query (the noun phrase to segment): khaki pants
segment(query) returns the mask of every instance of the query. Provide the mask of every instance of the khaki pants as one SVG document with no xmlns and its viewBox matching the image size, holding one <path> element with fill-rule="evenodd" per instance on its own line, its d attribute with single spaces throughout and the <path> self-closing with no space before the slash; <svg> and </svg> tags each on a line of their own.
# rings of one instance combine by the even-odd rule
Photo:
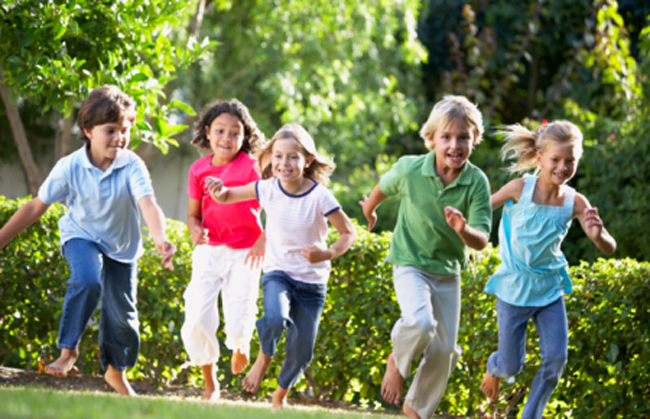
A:
<svg viewBox="0 0 650 419">
<path fill-rule="evenodd" d="M 422 419 L 429 418 L 433 415 L 444 393 L 448 380 L 456 365 L 461 353 L 460 348 L 456 345 L 459 323 L 461 302 L 460 297 L 460 274 L 431 274 L 410 266 L 404 267 L 394 266 L 394 287 L 401 310 L 401 317 L 392 329 L 393 354 L 397 367 L 404 378 L 410 376 L 412 360 L 423 356 L 411 386 L 404 400 Z"/>
</svg>

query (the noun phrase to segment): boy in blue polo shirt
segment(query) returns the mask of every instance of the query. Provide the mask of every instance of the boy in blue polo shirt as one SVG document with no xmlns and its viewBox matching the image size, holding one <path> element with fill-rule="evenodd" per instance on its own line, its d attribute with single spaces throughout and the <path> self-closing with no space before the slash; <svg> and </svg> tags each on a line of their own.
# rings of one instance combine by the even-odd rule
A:
<svg viewBox="0 0 650 419">
<path fill-rule="evenodd" d="M 433 415 L 441 399 L 450 376 L 460 355 L 460 349 L 456 344 L 460 315 L 460 270 L 467 265 L 469 248 L 480 250 L 487 245 L 491 226 L 492 214 L 489 183 L 483 172 L 468 161 L 474 147 L 481 141 L 483 132 L 482 117 L 476 106 L 461 96 L 445 96 L 433 109 L 420 134 L 430 152 L 424 155 L 402 157 L 380 180 L 369 196 L 360 202 L 370 231 L 378 219 L 375 210 L 379 204 L 391 195 L 400 195 L 402 199 L 390 251 L 386 260 L 394 265 L 394 287 L 402 315 L 391 332 L 393 351 L 388 358 L 381 393 L 387 402 L 399 405 L 401 401 L 403 380 L 410 375 L 412 360 L 424 355 L 403 405 L 403 413 L 410 418 L 428 418 Z"/>
<path fill-rule="evenodd" d="M 62 377 L 72 368 L 78 356 L 78 344 L 87 323 L 101 300 L 99 340 L 99 355 L 107 383 L 122 395 L 136 395 L 125 377 L 125 369 L 135 366 L 139 350 L 138 313 L 136 308 L 137 260 L 143 253 L 138 206 L 149 229 L 157 249 L 163 255 L 163 265 L 171 270 L 175 246 L 166 239 L 164 214 L 156 202 L 148 171 L 143 161 L 134 153 L 127 149 L 130 139 L 130 130 L 135 121 L 135 102 L 115 86 L 104 86 L 92 91 L 81 107 L 77 122 L 80 129 L 80 139 L 86 143 L 82 148 L 59 160 L 39 189 L 38 196 L 22 206 L 0 230 L 0 249 L 23 230 L 39 219 L 53 203 L 64 201 L 70 210 L 59 220 L 62 252 L 68 262 L 71 275 L 64 300 L 58 338 L 61 355 L 57 360 L 45 367 L 45 372 Z"/>
</svg>

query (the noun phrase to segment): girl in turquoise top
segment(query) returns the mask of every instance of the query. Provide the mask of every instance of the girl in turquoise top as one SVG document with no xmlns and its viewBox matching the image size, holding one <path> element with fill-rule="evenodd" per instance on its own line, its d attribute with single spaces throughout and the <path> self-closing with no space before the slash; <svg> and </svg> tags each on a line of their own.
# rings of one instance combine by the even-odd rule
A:
<svg viewBox="0 0 650 419">
<path fill-rule="evenodd" d="M 505 204 L 499 231 L 499 240 L 501 264 L 486 286 L 486 291 L 497 296 L 496 302 L 499 343 L 499 349 L 489 357 L 481 389 L 492 402 L 497 400 L 501 378 L 510 379 L 521 371 L 524 364 L 527 322 L 532 317 L 539 334 L 542 364 L 533 381 L 521 418 L 542 418 L 544 409 L 566 366 L 568 347 L 568 327 L 563 295 L 571 292 L 571 284 L 567 271 L 567 262 L 560 248 L 573 219 L 577 218 L 586 234 L 603 253 L 612 254 L 616 248 L 616 241 L 606 231 L 595 207 L 591 207 L 587 199 L 565 184 L 575 175 L 578 161 L 582 154 L 582 134 L 574 124 L 566 121 L 558 121 L 542 126 L 532 132 L 519 125 L 505 127 L 506 143 L 502 150 L 502 157 L 517 157 L 517 162 L 510 168 L 510 172 L 521 172 L 534 168 L 538 176 L 526 175 L 510 182 L 493 195 L 491 201 L 494 210 Z"/>
</svg>

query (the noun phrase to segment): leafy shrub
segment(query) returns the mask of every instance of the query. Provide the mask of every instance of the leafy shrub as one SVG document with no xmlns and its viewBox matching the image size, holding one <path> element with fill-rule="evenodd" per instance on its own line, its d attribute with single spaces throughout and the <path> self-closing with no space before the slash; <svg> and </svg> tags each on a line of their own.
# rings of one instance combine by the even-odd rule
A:
<svg viewBox="0 0 650 419">
<path fill-rule="evenodd" d="M 569 366 L 545 413 L 553 417 L 648 417 L 647 402 L 650 397 L 650 368 L 647 354 L 650 341 L 650 264 L 630 260 L 599 260 L 591 264 L 583 263 L 570 269 L 575 293 L 566 299 L 569 326 Z M 392 409 L 381 399 L 380 390 L 386 359 L 391 351 L 390 332 L 400 313 L 392 285 L 392 267 L 383 262 L 390 245 L 391 233 L 371 234 L 355 223 L 359 238 L 350 251 L 333 261 L 328 293 L 313 360 L 305 375 L 294 388 L 293 396 L 350 401 L 376 408 Z M 60 254 L 57 221 L 64 212 L 63 206 L 53 205 L 41 219 L 0 251 L 0 363 L 32 370 L 57 355 L 56 336 L 68 272 L 66 263 Z M 498 348 L 495 297 L 483 292 L 484 284 L 500 262 L 495 248 L 490 248 L 472 254 L 471 264 L 462 275 L 462 313 L 458 343 L 463 352 L 438 411 L 455 415 L 476 416 L 479 410 L 493 410 L 494 417 L 513 417 L 523 405 L 528 388 L 540 364 L 537 333 L 530 324 L 526 366 L 513 385 L 503 383 L 501 400 L 489 409 L 479 388 L 488 356 Z M 178 247 L 174 272 L 162 269 L 150 238 L 145 240 L 146 253 L 140 260 L 138 299 L 142 343 L 138 366 L 128 371 L 129 378 L 158 383 L 202 385 L 200 368 L 180 368 L 187 358 L 180 337 L 183 314 L 182 294 L 190 278 L 192 248 L 185 225 L 168 219 L 168 236 Z M 95 317 L 82 339 L 77 367 L 85 374 L 101 374 L 97 352 L 97 325 Z M 224 389 L 240 392 L 242 375 L 234 376 L 230 370 L 230 351 L 224 349 L 218 367 L 218 377 Z M 276 378 L 284 355 L 281 342 L 275 362 L 271 366 L 259 395 L 266 395 L 277 386 Z M 10 201 L 0 196 L 0 224 L 4 224 L 24 200 Z M 255 337 L 250 344 L 253 359 L 260 348 Z M 221 327 L 217 336 L 222 343 L 225 338 Z M 337 239 L 334 230 L 329 240 Z"/>
</svg>

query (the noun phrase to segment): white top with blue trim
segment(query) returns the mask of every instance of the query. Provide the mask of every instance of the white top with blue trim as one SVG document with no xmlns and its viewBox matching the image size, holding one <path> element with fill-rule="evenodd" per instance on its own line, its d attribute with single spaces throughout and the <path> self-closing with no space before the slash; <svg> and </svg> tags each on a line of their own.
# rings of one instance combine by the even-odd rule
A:
<svg viewBox="0 0 650 419">
<path fill-rule="evenodd" d="M 305 193 L 298 195 L 292 195 L 285 191 L 277 178 L 256 181 L 256 188 L 257 198 L 264 210 L 266 215 L 265 229 L 266 235 L 266 251 L 263 267 L 264 272 L 270 272 L 276 270 L 283 271 L 294 280 L 314 284 L 320 284 L 327 283 L 331 267 L 330 260 L 316 263 L 309 263 L 300 253 L 303 247 L 307 245 L 315 245 L 321 248 L 327 248 L 326 240 L 328 232 L 328 221 L 326 216 L 341 208 L 336 199 L 328 189 L 317 182 Z"/>
</svg>

